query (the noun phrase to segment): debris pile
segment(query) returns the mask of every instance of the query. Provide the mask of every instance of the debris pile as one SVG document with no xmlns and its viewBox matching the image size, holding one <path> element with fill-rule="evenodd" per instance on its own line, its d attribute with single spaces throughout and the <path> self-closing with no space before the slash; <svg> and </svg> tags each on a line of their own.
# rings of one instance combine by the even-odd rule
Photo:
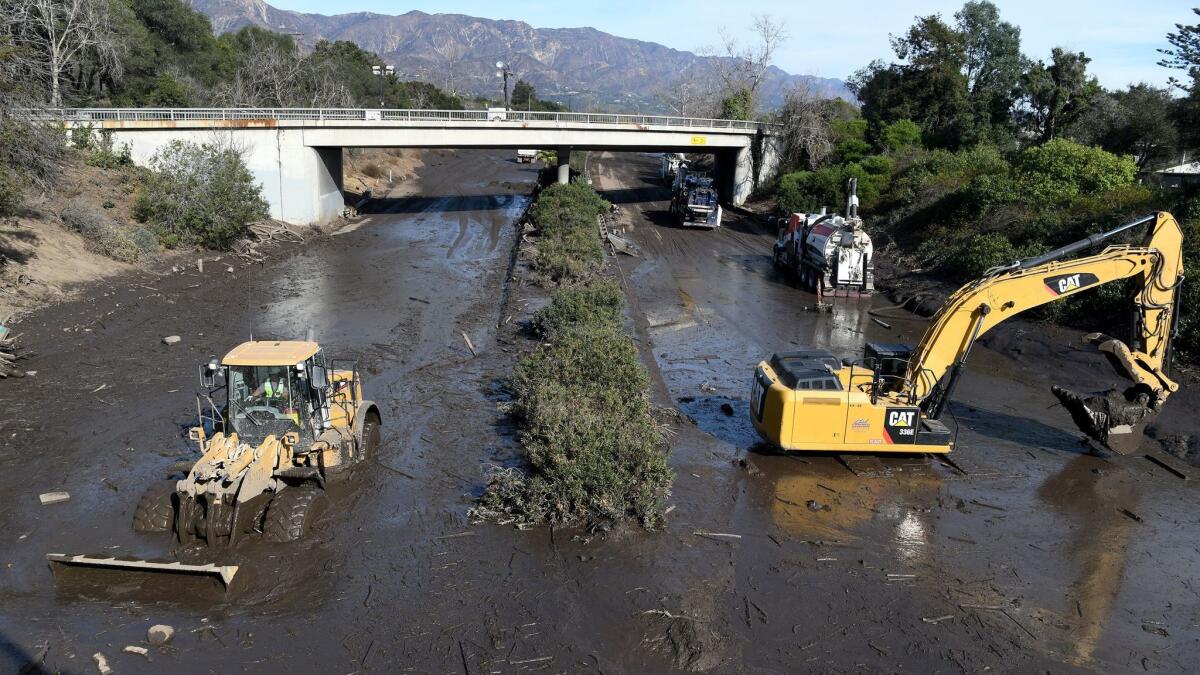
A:
<svg viewBox="0 0 1200 675">
<path fill-rule="evenodd" d="M 0 324 L 0 379 L 25 377 L 26 372 L 20 368 L 15 364 L 25 356 L 19 353 L 18 340 L 20 335 L 14 334 L 4 325 Z M 4 323 L 8 322 L 7 318 Z"/>
</svg>

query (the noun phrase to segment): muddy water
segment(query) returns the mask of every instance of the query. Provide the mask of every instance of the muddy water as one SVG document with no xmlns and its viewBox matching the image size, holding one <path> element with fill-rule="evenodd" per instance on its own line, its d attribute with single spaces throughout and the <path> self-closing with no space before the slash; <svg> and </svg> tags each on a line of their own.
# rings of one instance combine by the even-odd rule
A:
<svg viewBox="0 0 1200 675">
<path fill-rule="evenodd" d="M 839 300 L 830 316 L 805 311 L 816 300 L 774 270 L 770 256 L 772 236 L 750 220 L 726 213 L 725 227 L 715 232 L 677 228 L 666 215 L 667 191 L 657 186 L 657 158 L 608 154 L 594 164 L 595 183 L 620 209 L 619 219 L 644 254 L 620 260 L 645 352 L 658 376 L 660 398 L 690 415 L 696 427 L 682 429 L 672 449 L 681 508 L 671 529 L 695 528 L 743 535 L 706 544 L 728 564 L 709 582 L 721 599 L 705 608 L 725 626 L 727 651 L 749 666 L 771 671 L 783 663 L 802 670 L 993 668 L 1018 671 L 1038 667 L 1093 670 L 1186 670 L 1198 647 L 1189 637 L 1200 609 L 1191 574 L 1200 556 L 1185 534 L 1197 523 L 1196 490 L 1140 457 L 1088 456 L 1066 415 L 1049 394 L 1050 383 L 1067 383 L 1091 391 L 1116 384 L 1104 362 L 1079 347 L 1076 333 L 1021 323 L 998 330 L 977 351 L 951 411 L 959 445 L 955 454 L 972 475 L 921 456 L 843 462 L 829 455 L 771 456 L 752 448 L 758 440 L 749 422 L 747 394 L 753 366 L 772 352 L 803 346 L 825 347 L 844 357 L 860 357 L 864 341 L 916 343 L 925 323 L 899 317 L 886 319 L 890 330 L 871 321 L 870 308 L 893 314 L 886 300 Z M 1160 425 L 1195 434 L 1193 392 L 1172 399 Z"/>
<path fill-rule="evenodd" d="M 670 460 L 678 475 L 669 525 L 664 532 L 619 531 L 586 544 L 573 532 L 470 525 L 464 517 L 488 465 L 513 461 L 510 423 L 495 407 L 521 338 L 506 318 L 539 301 L 541 293 L 504 282 L 523 190 L 533 174 L 498 153 L 434 153 L 427 157 L 418 196 L 383 202 L 354 229 L 277 255 L 262 268 L 208 262 L 205 271 L 121 278 L 95 287 L 87 300 L 44 311 L 21 327 L 41 354 L 27 366 L 39 375 L 0 390 L 0 663 L 12 671 L 44 648 L 48 669 L 89 673 L 92 653 L 102 651 L 119 672 L 220 672 L 287 669 L 299 672 L 663 672 L 673 669 L 725 672 L 797 672 L 869 670 L 1183 670 L 1195 659 L 1194 496 L 1181 482 L 1139 462 L 1085 457 L 1049 397 L 1045 369 L 1020 357 L 1035 352 L 1086 385 L 1104 383 L 1093 362 L 1060 343 L 1010 333 L 984 351 L 962 388 L 959 441 L 995 471 L 970 478 L 924 458 L 904 457 L 851 471 L 831 458 L 753 454 L 744 398 L 751 365 L 771 350 L 808 342 L 852 352 L 862 339 L 913 339 L 875 327 L 857 304 L 820 318 L 801 311 L 812 300 L 770 270 L 769 239 L 735 218 L 716 233 L 675 230 L 663 220 L 664 192 L 650 181 L 657 160 L 632 156 L 599 159 L 597 183 L 619 202 L 645 259 L 621 259 L 636 325 L 662 403 L 674 402 L 697 421 L 677 428 Z M 117 598 L 58 594 L 42 559 L 47 551 L 82 551 L 161 556 L 170 552 L 164 537 L 131 533 L 128 522 L 140 490 L 189 452 L 180 434 L 192 416 L 195 367 L 248 335 L 291 337 L 311 326 L 332 353 L 358 358 L 384 415 L 385 444 L 375 464 L 335 488 L 335 506 L 307 541 L 282 547 L 255 542 L 231 552 L 184 552 L 243 566 L 245 586 L 225 603 L 144 587 Z M 151 650 L 152 662 L 119 651 L 161 621 L 179 630 L 170 648 Z M 42 508 L 37 493 L 69 489 L 71 501 Z M 468 332 L 480 356 L 472 358 L 458 331 Z M 158 342 L 172 333 L 184 339 L 172 348 Z"/>
</svg>

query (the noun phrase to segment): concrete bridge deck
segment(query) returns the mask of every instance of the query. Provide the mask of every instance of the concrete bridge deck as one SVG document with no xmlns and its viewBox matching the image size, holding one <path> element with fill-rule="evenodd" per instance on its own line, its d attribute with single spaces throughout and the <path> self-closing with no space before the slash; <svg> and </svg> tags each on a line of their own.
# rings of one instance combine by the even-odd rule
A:
<svg viewBox="0 0 1200 675">
<path fill-rule="evenodd" d="M 283 109 L 60 109 L 47 113 L 70 127 L 89 126 L 109 132 L 116 146 L 128 145 L 134 162 L 144 165 L 159 149 L 175 140 L 211 142 L 214 133 L 244 149 L 247 166 L 261 185 L 274 217 L 293 223 L 321 223 L 335 217 L 342 211 L 342 149 L 348 147 L 454 148 L 509 148 L 554 149 L 558 155 L 560 180 L 566 180 L 571 149 L 660 152 L 702 152 L 715 154 L 717 185 L 725 201 L 740 205 L 759 182 L 773 171 L 776 158 L 773 125 L 750 121 L 644 115 L 472 110 L 305 109 Z"/>
</svg>

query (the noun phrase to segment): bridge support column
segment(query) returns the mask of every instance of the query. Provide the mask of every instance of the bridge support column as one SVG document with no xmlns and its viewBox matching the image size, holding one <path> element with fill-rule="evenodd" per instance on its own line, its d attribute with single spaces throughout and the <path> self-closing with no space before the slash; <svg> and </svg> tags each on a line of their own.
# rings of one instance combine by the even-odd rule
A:
<svg viewBox="0 0 1200 675">
<path fill-rule="evenodd" d="M 736 206 L 742 205 L 754 190 L 754 181 L 751 149 L 747 147 L 723 150 L 718 152 L 715 158 L 715 176 L 719 194 L 724 201 Z"/>
<path fill-rule="evenodd" d="M 558 147 L 556 151 L 557 163 L 557 183 L 562 184 L 568 184 L 570 179 L 570 159 L 571 147 Z"/>
</svg>

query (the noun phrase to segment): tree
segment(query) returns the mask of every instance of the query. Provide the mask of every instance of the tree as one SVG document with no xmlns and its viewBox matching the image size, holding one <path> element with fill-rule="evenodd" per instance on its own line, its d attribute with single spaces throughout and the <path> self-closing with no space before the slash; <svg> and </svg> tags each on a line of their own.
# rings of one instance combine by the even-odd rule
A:
<svg viewBox="0 0 1200 675">
<path fill-rule="evenodd" d="M 510 99 L 513 109 L 524 109 L 532 106 L 533 102 L 536 101 L 536 92 L 535 87 L 522 79 L 518 79 L 513 88 Z"/>
<path fill-rule="evenodd" d="M 290 37 L 266 32 L 259 29 L 244 29 L 235 40 L 243 45 L 243 58 L 231 80 L 220 87 L 216 94 L 217 100 L 223 105 L 235 107 L 350 107 L 354 101 L 350 92 L 327 61 L 314 54 L 303 57 Z"/>
<path fill-rule="evenodd" d="M 748 108 L 748 114 L 740 119 L 748 119 L 757 111 L 758 91 L 770 68 L 776 52 L 788 35 L 784 22 L 778 22 L 768 15 L 758 15 L 753 18 L 752 29 L 755 39 L 750 45 L 743 45 L 723 28 L 721 29 L 722 51 L 706 50 L 708 55 L 713 56 L 717 75 L 722 84 L 721 97 L 723 110 L 725 101 L 734 101 L 740 110 Z"/>
<path fill-rule="evenodd" d="M 230 143 L 219 141 L 204 144 L 176 141 L 161 149 L 149 162 L 151 171 L 136 202 L 134 214 L 138 220 L 149 223 L 165 243 L 196 243 L 215 248 L 224 248 L 246 233 L 249 223 L 268 216 L 268 207 L 242 158 L 241 151 Z"/>
<path fill-rule="evenodd" d="M 16 46 L 24 49 L 24 66 L 32 76 L 48 85 L 50 105 L 57 107 L 62 105 L 62 81 L 69 71 L 78 67 L 84 59 L 93 58 L 104 72 L 118 76 L 122 67 L 121 58 L 124 46 L 114 39 L 111 8 L 108 0 L 0 0 L 0 11 Z"/>
<path fill-rule="evenodd" d="M 1123 91 L 1099 93 L 1085 113 L 1078 118 L 1064 134 L 1070 138 L 1084 144 L 1100 146 L 1110 152 L 1120 155 L 1133 155 L 1139 171 L 1144 171 L 1171 158 L 1178 146 L 1180 134 L 1174 119 L 1176 103 L 1168 89 L 1138 83 Z"/>
<path fill-rule="evenodd" d="M 955 16 L 957 30 L 963 37 L 965 56 L 965 71 L 966 85 L 974 116 L 975 134 L 976 138 L 991 136 L 991 127 L 1011 127 L 1011 111 L 1014 100 L 1014 91 L 1027 64 L 1020 50 L 1020 29 L 1012 24 L 1001 20 L 997 6 L 986 0 L 967 2 Z"/>
<path fill-rule="evenodd" d="M 920 145 L 922 136 L 921 126 L 906 118 L 884 126 L 881 133 L 881 144 L 885 150 L 892 152 L 898 152 L 907 148 Z"/>
<path fill-rule="evenodd" d="M 1093 99 L 1102 91 L 1096 79 L 1087 75 L 1087 65 L 1091 60 L 1082 52 L 1071 52 L 1057 47 L 1052 50 L 1050 66 L 1040 61 L 1033 65 L 1021 78 L 1021 87 L 1024 109 L 1019 112 L 1027 129 L 1038 137 L 1039 142 L 1045 142 L 1060 136 L 1076 120 L 1085 113 Z"/>
<path fill-rule="evenodd" d="M 718 116 L 720 119 L 741 120 L 747 120 L 753 116 L 754 100 L 752 92 L 748 89 L 742 88 L 730 94 L 722 99 Z"/>
<path fill-rule="evenodd" d="M 796 89 L 788 92 L 776 120 L 780 124 L 779 135 L 781 147 L 780 165 L 786 169 L 815 169 L 824 162 L 832 150 L 831 121 L 836 113 L 837 106 L 820 99 L 806 89 Z"/>
<path fill-rule="evenodd" d="M 1192 25 L 1176 24 L 1177 32 L 1168 33 L 1167 38 L 1172 48 L 1157 50 L 1166 57 L 1159 61 L 1158 65 L 1168 68 L 1186 71 L 1191 80 L 1190 85 L 1184 83 L 1173 76 L 1169 78 L 1169 84 L 1190 92 L 1194 91 L 1197 81 L 1200 81 L 1200 24 Z M 1192 12 L 1200 17 L 1200 8 L 1193 8 Z"/>
</svg>

